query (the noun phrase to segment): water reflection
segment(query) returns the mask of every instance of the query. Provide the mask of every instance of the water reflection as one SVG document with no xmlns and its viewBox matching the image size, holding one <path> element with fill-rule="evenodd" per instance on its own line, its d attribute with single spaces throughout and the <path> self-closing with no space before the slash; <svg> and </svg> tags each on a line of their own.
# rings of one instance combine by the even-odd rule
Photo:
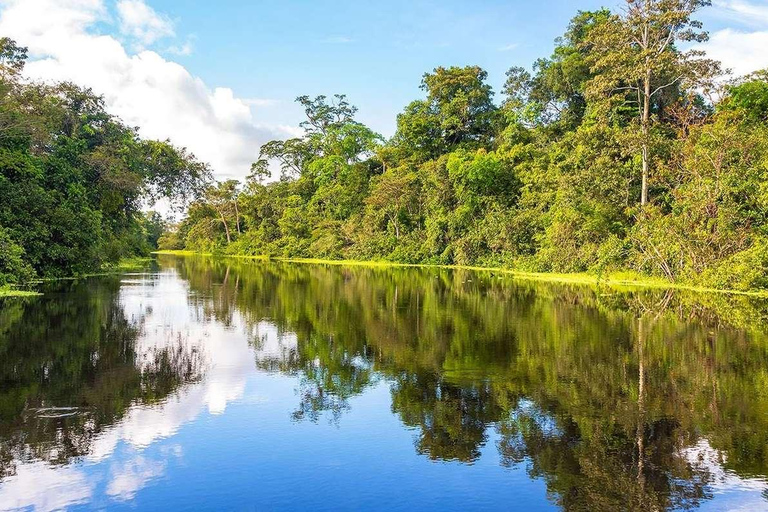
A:
<svg viewBox="0 0 768 512">
<path fill-rule="evenodd" d="M 566 510 L 643 510 L 740 507 L 767 508 L 768 438 L 768 338 L 762 328 L 768 314 L 766 303 L 749 297 L 698 296 L 660 291 L 639 292 L 516 282 L 493 272 L 318 266 L 194 258 L 160 258 L 161 272 L 123 278 L 88 280 L 40 299 L 0 304 L 0 506 L 53 509 L 79 503 L 99 507 L 99 498 L 129 502 L 150 483 L 165 479 L 192 445 L 174 439 L 183 425 L 198 422 L 201 414 L 220 415 L 245 396 L 250 376 L 262 373 L 284 377 L 295 398 L 287 415 L 294 426 L 328 423 L 342 432 L 356 411 L 354 402 L 387 386 L 390 412 L 413 437 L 414 456 L 462 470 L 496 454 L 498 469 L 523 470 L 531 480 L 545 482 L 547 500 Z M 260 409 L 262 415 L 278 415 L 278 406 Z"/>
<path fill-rule="evenodd" d="M 11 301 L 3 307 L 0 323 L 0 440 L 0 475 L 5 477 L 15 475 L 19 461 L 34 460 L 57 465 L 66 464 L 72 458 L 91 454 L 100 433 L 124 418 L 131 404 L 149 405 L 158 403 L 185 383 L 200 379 L 200 358 L 186 350 L 181 335 L 162 346 L 157 345 L 141 350 L 138 345 L 144 326 L 144 312 L 129 320 L 118 298 L 119 281 L 106 279 L 87 284 L 72 284 L 56 294 L 37 300 Z"/>
<path fill-rule="evenodd" d="M 165 460 L 149 460 L 140 452 L 158 439 L 173 436 L 181 425 L 194 419 L 206 405 L 211 412 L 219 412 L 242 391 L 242 381 L 227 368 L 211 368 L 217 363 L 242 359 L 242 354 L 225 350 L 211 351 L 205 342 L 220 333 L 187 319 L 196 312 L 186 307 L 187 288 L 175 279 L 139 275 L 140 279 L 93 279 L 66 285 L 40 299 L 7 302 L 0 313 L 0 390 L 0 468 L 5 481 L 0 487 L 0 509 L 30 507 L 47 511 L 91 500 L 97 480 L 80 467 L 68 466 L 72 461 L 93 464 L 122 455 L 120 464 L 108 467 L 106 495 L 116 499 L 128 500 L 149 481 L 163 474 Z M 179 305 L 176 311 L 162 306 L 169 299 Z M 163 310 L 163 317 L 153 316 L 153 310 Z"/>
<path fill-rule="evenodd" d="M 545 479 L 553 500 L 564 509 L 635 509 L 690 508 L 703 505 L 728 479 L 765 487 L 762 477 L 768 473 L 768 398 L 766 394 L 768 359 L 764 334 L 754 329 L 765 316 L 765 304 L 747 297 L 699 297 L 660 291 L 631 293 L 537 284 L 512 284 L 502 275 L 461 271 L 325 267 L 187 259 L 172 262 L 195 289 L 196 280 L 221 283 L 212 304 L 240 310 L 255 323 L 269 317 L 281 331 L 296 334 L 292 342 L 275 356 L 257 361 L 261 368 L 301 375 L 300 402 L 294 418 L 316 420 L 327 410 L 335 422 L 348 407 L 348 397 L 361 393 L 379 376 L 391 383 L 392 409 L 406 426 L 416 428 L 415 451 L 432 459 L 472 463 L 478 458 L 492 428 L 500 435 L 497 444 L 503 465 L 525 464 L 531 477 Z M 233 282 L 225 277 L 234 271 L 249 278 Z"/>
</svg>

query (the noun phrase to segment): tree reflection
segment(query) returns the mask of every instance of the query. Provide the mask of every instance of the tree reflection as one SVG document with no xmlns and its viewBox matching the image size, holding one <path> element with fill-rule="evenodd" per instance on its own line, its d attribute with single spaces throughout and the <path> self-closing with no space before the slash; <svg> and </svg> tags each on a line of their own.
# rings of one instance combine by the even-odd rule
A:
<svg viewBox="0 0 768 512">
<path fill-rule="evenodd" d="M 690 454 L 702 439 L 723 455 L 722 467 L 744 477 L 768 474 L 768 393 L 768 340 L 762 326 L 768 318 L 767 302 L 748 297 L 641 291 L 515 282 L 499 273 L 435 269 L 317 266 L 220 259 L 177 258 L 168 260 L 189 283 L 196 297 L 216 297 L 207 304 L 216 318 L 225 318 L 235 309 L 253 328 L 266 319 L 295 338 L 292 348 L 275 355 L 259 355 L 264 340 L 253 335 L 260 368 L 299 376 L 299 405 L 293 417 L 315 421 L 327 412 L 335 422 L 350 408 L 350 400 L 381 379 L 391 383 L 392 410 L 406 426 L 416 429 L 416 451 L 434 460 L 475 462 L 492 434 L 504 466 L 524 465 L 532 477 L 545 480 L 552 499 L 565 509 L 658 509 L 694 507 L 712 496 L 710 469 Z"/>
<path fill-rule="evenodd" d="M 425 455 L 434 460 L 454 460 L 470 463 L 476 460 L 480 455 L 480 447 L 486 443 L 488 426 L 502 417 L 503 409 L 497 404 L 491 388 L 483 383 L 469 384 L 462 386 L 452 384 L 443 380 L 438 375 L 427 373 L 414 373 L 397 376 L 392 388 L 392 407 L 405 425 L 418 428 L 420 433 L 416 446 L 418 453 Z"/>
<path fill-rule="evenodd" d="M 189 352 L 181 337 L 164 347 L 137 352 L 136 345 L 142 330 L 142 318 L 128 320 L 119 301 L 119 279 L 104 278 L 85 282 L 64 284 L 60 293 L 23 301 L 15 300 L 0 304 L 0 478 L 14 474 L 18 461 L 42 460 L 52 464 L 65 464 L 75 457 L 87 455 L 96 436 L 106 427 L 118 421 L 131 405 L 155 403 L 162 400 L 181 386 L 200 377 L 202 365 L 197 354 Z"/>
</svg>

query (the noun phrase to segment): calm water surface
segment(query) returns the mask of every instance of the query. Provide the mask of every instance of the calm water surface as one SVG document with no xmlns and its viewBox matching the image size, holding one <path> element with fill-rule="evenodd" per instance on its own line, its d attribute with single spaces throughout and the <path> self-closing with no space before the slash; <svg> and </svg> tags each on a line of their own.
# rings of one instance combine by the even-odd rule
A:
<svg viewBox="0 0 768 512">
<path fill-rule="evenodd" d="M 519 282 L 490 272 L 321 266 L 162 256 L 147 272 L 58 284 L 40 298 L 0 301 L 0 510 L 182 509 L 237 510 L 303 509 L 610 510 L 768 510 L 768 304 L 747 297 L 689 296 L 659 291 L 635 292 Z"/>
</svg>

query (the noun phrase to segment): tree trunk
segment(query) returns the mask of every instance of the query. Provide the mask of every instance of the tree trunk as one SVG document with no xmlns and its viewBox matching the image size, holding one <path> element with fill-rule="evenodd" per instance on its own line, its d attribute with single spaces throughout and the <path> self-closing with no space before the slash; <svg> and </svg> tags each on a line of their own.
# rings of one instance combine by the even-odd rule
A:
<svg viewBox="0 0 768 512">
<path fill-rule="evenodd" d="M 393 225 L 395 229 L 396 239 L 399 239 L 399 228 L 397 220 L 397 217 L 392 215 L 388 214 L 388 216 Z"/>
<path fill-rule="evenodd" d="M 651 86 L 651 71 L 649 67 L 646 71 L 644 83 L 644 98 L 641 123 L 642 131 L 642 174 L 641 197 L 641 205 L 646 205 L 648 201 L 649 157 L 650 159 L 649 150 L 650 116 Z"/>
<path fill-rule="evenodd" d="M 237 204 L 237 197 L 235 197 L 234 201 L 234 205 L 236 217 L 236 227 L 238 235 L 242 234 L 241 233 L 240 223 L 239 218 L 239 212 Z"/>
<path fill-rule="evenodd" d="M 231 242 L 231 238 L 229 228 L 223 213 L 219 212 L 220 214 L 221 220 L 225 228 L 226 237 L 227 239 L 227 243 L 230 244 Z"/>
<path fill-rule="evenodd" d="M 643 86 L 643 101 L 641 117 L 642 143 L 642 173 L 641 196 L 641 206 L 645 206 L 648 201 L 649 155 L 650 110 L 651 94 L 651 85 L 652 73 L 650 57 L 646 55 L 645 60 L 645 73 Z M 649 50 L 650 28 L 646 20 L 643 33 L 642 47 L 646 52 Z M 649 14 L 649 1 L 647 0 L 644 5 L 645 9 L 645 15 Z"/>
</svg>

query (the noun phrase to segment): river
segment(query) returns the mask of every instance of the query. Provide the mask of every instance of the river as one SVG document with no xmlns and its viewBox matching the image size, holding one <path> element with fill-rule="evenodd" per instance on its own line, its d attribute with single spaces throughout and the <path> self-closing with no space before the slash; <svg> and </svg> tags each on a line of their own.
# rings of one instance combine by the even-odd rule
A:
<svg viewBox="0 0 768 512">
<path fill-rule="evenodd" d="M 750 297 L 594 287 L 520 281 L 500 272 L 447 269 L 317 265 L 161 255 L 146 271 L 49 284 L 41 297 L 0 301 L 0 510 L 186 510 L 359 510 L 363 509 L 506 510 L 766 510 L 768 499 L 768 302 Z"/>
</svg>

